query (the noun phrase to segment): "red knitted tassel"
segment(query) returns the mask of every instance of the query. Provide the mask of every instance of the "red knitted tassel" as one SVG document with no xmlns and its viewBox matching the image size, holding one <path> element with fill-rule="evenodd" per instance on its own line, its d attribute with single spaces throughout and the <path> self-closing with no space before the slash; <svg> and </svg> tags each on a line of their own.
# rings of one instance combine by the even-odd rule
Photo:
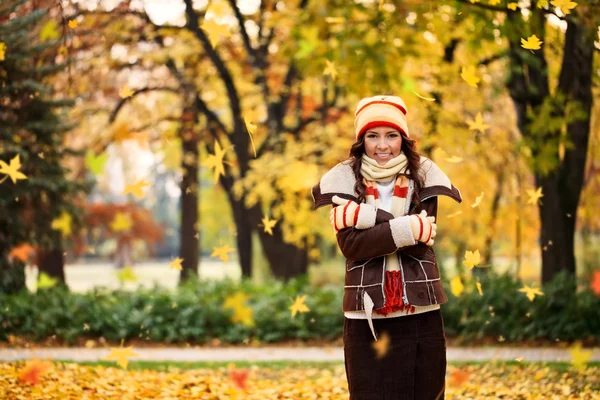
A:
<svg viewBox="0 0 600 400">
<path fill-rule="evenodd" d="M 403 293 L 402 288 L 402 282 L 401 271 L 386 271 L 386 279 L 384 287 L 386 297 L 386 301 L 383 308 L 373 311 L 384 316 L 390 313 L 398 311 L 406 311 L 407 315 L 410 312 L 414 313 L 415 309 L 414 306 L 405 305 L 402 297 Z"/>
</svg>

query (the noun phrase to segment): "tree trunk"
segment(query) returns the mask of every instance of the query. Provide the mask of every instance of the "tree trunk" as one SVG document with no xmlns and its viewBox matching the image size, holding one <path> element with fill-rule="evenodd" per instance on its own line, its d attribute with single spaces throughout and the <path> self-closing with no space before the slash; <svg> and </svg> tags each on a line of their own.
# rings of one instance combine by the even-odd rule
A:
<svg viewBox="0 0 600 400">
<path fill-rule="evenodd" d="M 198 273 L 199 263 L 199 243 L 198 220 L 199 193 L 198 178 L 198 159 L 199 155 L 198 148 L 198 134 L 193 131 L 193 125 L 196 121 L 196 115 L 193 111 L 185 110 L 183 116 L 184 122 L 180 131 L 180 135 L 182 142 L 182 161 L 183 175 L 180 187 L 181 193 L 180 247 L 179 256 L 183 260 L 181 264 L 183 269 L 180 272 L 180 284 L 191 277 L 191 273 Z"/>
<path fill-rule="evenodd" d="M 49 277 L 58 279 L 58 285 L 66 285 L 64 270 L 64 266 L 65 264 L 61 233 L 57 231 L 51 231 L 50 235 L 51 235 L 53 244 L 52 248 L 39 248 L 37 256 L 37 262 L 39 273 L 45 272 Z"/>
</svg>

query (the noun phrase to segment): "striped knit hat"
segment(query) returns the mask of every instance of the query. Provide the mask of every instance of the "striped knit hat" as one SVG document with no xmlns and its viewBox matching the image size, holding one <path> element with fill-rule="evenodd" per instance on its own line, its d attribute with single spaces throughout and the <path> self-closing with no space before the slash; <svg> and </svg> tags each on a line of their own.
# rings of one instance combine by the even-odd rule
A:
<svg viewBox="0 0 600 400">
<path fill-rule="evenodd" d="M 396 96 L 379 95 L 377 96 L 364 98 L 360 100 L 356 107 L 354 124 L 356 133 L 356 141 L 368 130 L 378 126 L 387 126 L 397 129 L 408 138 L 409 136 L 406 115 L 407 112 L 405 103 L 401 98 Z"/>
</svg>

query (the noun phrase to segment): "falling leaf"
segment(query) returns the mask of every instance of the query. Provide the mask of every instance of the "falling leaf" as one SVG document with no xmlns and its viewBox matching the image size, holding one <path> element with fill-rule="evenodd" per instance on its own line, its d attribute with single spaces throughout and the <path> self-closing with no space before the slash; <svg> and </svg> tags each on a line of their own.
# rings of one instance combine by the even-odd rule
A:
<svg viewBox="0 0 600 400">
<path fill-rule="evenodd" d="M 474 208 L 478 206 L 479 206 L 481 202 L 484 195 L 484 192 L 481 192 L 480 196 L 476 197 L 475 203 L 474 203 L 470 206 Z"/>
<path fill-rule="evenodd" d="M 479 294 L 481 296 L 483 296 L 482 287 L 481 283 L 480 282 L 476 282 L 476 286 Z"/>
<path fill-rule="evenodd" d="M 434 102 L 437 100 L 435 98 L 427 97 L 425 97 L 413 91 L 414 94 L 418 97 L 424 100 Z"/>
<path fill-rule="evenodd" d="M 40 41 L 43 42 L 50 40 L 54 40 L 58 38 L 59 37 L 59 33 L 57 28 L 58 26 L 57 21 L 53 19 L 50 19 L 43 27 L 40 31 L 39 36 Z"/>
<path fill-rule="evenodd" d="M 538 202 L 541 197 L 543 197 L 542 191 L 542 187 L 540 187 L 535 190 L 527 189 L 526 191 L 529 197 L 527 204 L 537 205 Z"/>
<path fill-rule="evenodd" d="M 595 270 L 594 273 L 593 278 L 590 284 L 590 286 L 592 290 L 596 296 L 600 296 L 600 270 Z"/>
<path fill-rule="evenodd" d="M 451 387 L 458 388 L 464 385 L 464 383 L 468 382 L 471 375 L 471 373 L 458 368 L 456 368 L 452 370 L 450 374 L 449 383 Z"/>
<path fill-rule="evenodd" d="M 464 286 L 461 280 L 460 276 L 456 276 L 451 280 L 450 284 L 451 288 L 451 292 L 453 293 L 455 297 L 460 297 L 464 290 Z"/>
<path fill-rule="evenodd" d="M 227 37 L 231 36 L 228 25 L 224 24 L 219 24 L 213 19 L 205 20 L 201 25 L 202 29 L 207 32 L 209 41 L 214 48 L 220 40 L 222 35 Z"/>
<path fill-rule="evenodd" d="M 229 261 L 228 254 L 229 253 L 234 251 L 235 249 L 230 247 L 229 245 L 225 245 L 220 247 L 215 247 L 213 248 L 213 252 L 210 257 L 213 257 L 218 256 L 222 261 L 227 262 Z"/>
<path fill-rule="evenodd" d="M 516 11 L 518 6 L 518 3 L 516 2 L 511 2 L 507 4 L 507 7 L 513 11 Z"/>
<path fill-rule="evenodd" d="M 252 134 L 254 133 L 257 127 L 257 126 L 251 123 L 250 120 L 245 118 L 245 122 L 249 135 L 255 158 L 257 157 L 256 149 L 254 143 Z"/>
<path fill-rule="evenodd" d="M 246 390 L 246 383 L 250 374 L 250 370 L 249 369 L 245 369 L 239 370 L 230 367 L 229 370 L 229 379 L 234 382 L 234 383 L 238 388 L 242 390 Z"/>
<path fill-rule="evenodd" d="M 40 378 L 51 370 L 54 364 L 51 361 L 47 360 L 32 359 L 32 360 L 27 361 L 24 367 L 19 373 L 19 381 L 33 385 L 39 384 Z"/>
<path fill-rule="evenodd" d="M 584 369 L 586 365 L 592 357 L 592 350 L 587 351 L 583 351 L 581 342 L 577 341 L 572 346 L 568 348 L 568 350 L 572 358 L 572 364 L 575 368 L 580 369 Z"/>
<path fill-rule="evenodd" d="M 562 13 L 566 15 L 570 14 L 571 10 L 575 8 L 578 4 L 578 3 L 570 1 L 571 0 L 554 0 L 549 3 L 559 9 L 560 9 Z"/>
<path fill-rule="evenodd" d="M 477 76 L 477 72 L 475 67 L 470 65 L 468 66 L 463 66 L 461 72 L 461 76 L 465 82 L 467 82 L 470 86 L 474 87 L 478 87 L 478 83 L 481 79 Z"/>
<path fill-rule="evenodd" d="M 524 359 L 524 357 L 522 356 L 515 358 L 515 361 L 520 362 L 522 362 Z"/>
<path fill-rule="evenodd" d="M 67 236 L 71 234 L 71 226 L 72 218 L 70 214 L 63 210 L 60 216 L 52 221 L 51 226 L 52 230 L 60 230 L 62 237 Z"/>
<path fill-rule="evenodd" d="M 533 301 L 536 295 L 540 295 L 540 296 L 544 295 L 542 291 L 538 288 L 535 288 L 525 285 L 524 284 L 523 288 L 519 289 L 519 292 L 527 293 L 526 294 L 530 301 Z"/>
<path fill-rule="evenodd" d="M 44 289 L 54 287 L 58 282 L 58 278 L 50 277 L 47 273 L 43 272 L 41 272 L 38 278 L 37 284 L 37 288 L 40 289 Z"/>
<path fill-rule="evenodd" d="M 324 70 L 323 75 L 327 75 L 331 76 L 332 80 L 335 80 L 338 73 L 335 66 L 334 62 L 328 60 L 324 60 L 326 61 L 326 67 Z"/>
<path fill-rule="evenodd" d="M 27 176 L 17 170 L 21 169 L 20 157 L 21 156 L 17 155 L 10 160 L 10 164 L 8 164 L 2 160 L 0 160 L 0 174 L 4 174 L 8 176 L 0 180 L 0 184 L 9 176 L 14 185 L 18 179 L 23 179 L 21 180 L 27 179 Z"/>
<path fill-rule="evenodd" d="M 474 251 L 476 252 L 468 251 L 468 249 L 465 253 L 465 261 L 462 263 L 470 269 L 472 269 L 476 266 L 479 265 L 481 261 L 480 254 L 479 250 L 478 249 Z"/>
<path fill-rule="evenodd" d="M 458 156 L 454 156 L 450 157 L 445 159 L 445 160 L 450 163 L 459 163 L 463 161 L 463 158 Z"/>
<path fill-rule="evenodd" d="M 175 258 L 171 263 L 170 262 L 169 269 L 175 269 L 181 271 L 182 271 L 183 268 L 181 264 L 183 260 L 182 258 Z"/>
<path fill-rule="evenodd" d="M 4 61 L 5 59 L 5 52 L 7 47 L 5 43 L 4 42 L 0 42 L 0 61 Z"/>
<path fill-rule="evenodd" d="M 541 9 L 544 8 L 548 6 L 548 0 L 537 0 L 536 7 Z"/>
<path fill-rule="evenodd" d="M 78 22 L 75 20 L 69 20 L 68 25 L 70 28 L 74 29 L 78 27 Z"/>
<path fill-rule="evenodd" d="M 103 172 L 105 163 L 106 163 L 108 156 L 106 152 L 96 155 L 92 150 L 88 150 L 85 157 L 85 164 L 94 175 L 99 175 Z"/>
<path fill-rule="evenodd" d="M 467 121 L 466 121 L 469 126 L 469 130 L 477 130 L 481 132 L 481 133 L 485 133 L 485 130 L 489 128 L 491 126 L 483 123 L 483 118 L 480 111 L 476 116 L 475 120 Z"/>
<path fill-rule="evenodd" d="M 122 232 L 129 231 L 133 224 L 133 222 L 129 214 L 125 214 L 121 212 L 117 212 L 113 220 L 110 224 L 111 229 L 115 232 Z"/>
<path fill-rule="evenodd" d="M 240 307 L 234 308 L 234 312 L 231 320 L 234 323 L 238 323 L 238 322 L 250 327 L 254 326 L 253 311 L 250 307 L 244 306 Z"/>
<path fill-rule="evenodd" d="M 221 149 L 219 142 L 215 141 L 215 154 L 209 154 L 203 164 L 205 166 L 210 168 L 214 168 L 214 183 L 216 184 L 220 175 L 225 175 L 223 163 L 223 159 L 226 151 Z"/>
<path fill-rule="evenodd" d="M 226 16 L 229 12 L 229 7 L 226 2 L 220 1 L 216 1 L 212 0 L 209 7 L 207 8 L 206 13 L 210 13 L 215 18 L 219 18 L 219 19 Z"/>
<path fill-rule="evenodd" d="M 292 317 L 295 317 L 296 313 L 299 312 L 308 312 L 311 310 L 304 304 L 305 298 L 306 300 L 307 295 L 305 295 L 301 297 L 297 296 L 295 301 L 293 305 L 288 308 L 292 311 Z"/>
<path fill-rule="evenodd" d="M 126 184 L 125 188 L 121 194 L 124 195 L 131 193 L 135 196 L 139 198 L 143 198 L 143 188 L 150 185 L 151 184 L 143 179 L 133 184 Z"/>
<path fill-rule="evenodd" d="M 127 368 L 130 357 L 139 356 L 139 353 L 134 353 L 131 346 L 126 348 L 111 348 L 111 353 L 102 359 L 111 360 L 117 360 L 117 364 L 126 370 Z"/>
<path fill-rule="evenodd" d="M 239 308 L 245 306 L 245 302 L 248 300 L 248 296 L 242 292 L 238 292 L 235 294 L 227 297 L 225 300 L 223 307 L 226 309 L 232 309 Z"/>
<path fill-rule="evenodd" d="M 124 87 L 120 89 L 119 94 L 120 97 L 124 99 L 130 97 L 134 94 L 134 91 L 130 89 L 128 85 L 125 85 Z"/>
<path fill-rule="evenodd" d="M 535 34 L 526 39 L 522 38 L 521 39 L 521 46 L 525 49 L 532 50 L 536 50 L 540 49 L 543 42 L 539 40 Z"/>
<path fill-rule="evenodd" d="M 134 282 L 138 280 L 138 277 L 130 266 L 126 266 L 116 272 L 117 279 L 122 283 L 129 282 Z"/>
<path fill-rule="evenodd" d="M 271 220 L 270 221 L 269 216 L 264 216 L 266 217 L 263 217 L 261 221 L 262 221 L 264 228 L 264 232 L 269 234 L 272 235 L 273 235 L 272 229 L 277 222 L 279 220 Z"/>
<path fill-rule="evenodd" d="M 372 348 L 375 350 L 377 359 L 382 359 L 389 352 L 390 344 L 390 336 L 385 330 L 380 336 L 377 341 L 373 341 L 371 344 Z"/>
<path fill-rule="evenodd" d="M 463 213 L 460 209 L 459 211 L 457 211 L 453 213 L 446 216 L 446 218 L 450 219 L 451 218 L 455 217 L 462 214 Z"/>
<path fill-rule="evenodd" d="M 34 247 L 27 243 L 24 243 L 20 245 L 12 248 L 8 256 L 9 259 L 16 259 L 22 262 L 27 262 L 35 251 Z"/>
</svg>

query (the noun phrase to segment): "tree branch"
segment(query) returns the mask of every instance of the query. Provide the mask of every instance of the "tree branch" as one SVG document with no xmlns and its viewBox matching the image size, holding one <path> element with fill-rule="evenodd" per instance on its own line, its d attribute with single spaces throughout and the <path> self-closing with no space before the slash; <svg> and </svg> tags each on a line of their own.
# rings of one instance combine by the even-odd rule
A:
<svg viewBox="0 0 600 400">
<path fill-rule="evenodd" d="M 115 121 L 117 115 L 119 111 L 125 104 L 127 102 L 134 97 L 142 93 L 153 91 L 167 91 L 175 93 L 179 93 L 179 88 L 161 87 L 147 87 L 143 88 L 134 91 L 132 95 L 121 99 L 115 108 L 112 112 L 109 118 L 109 124 Z"/>
</svg>

